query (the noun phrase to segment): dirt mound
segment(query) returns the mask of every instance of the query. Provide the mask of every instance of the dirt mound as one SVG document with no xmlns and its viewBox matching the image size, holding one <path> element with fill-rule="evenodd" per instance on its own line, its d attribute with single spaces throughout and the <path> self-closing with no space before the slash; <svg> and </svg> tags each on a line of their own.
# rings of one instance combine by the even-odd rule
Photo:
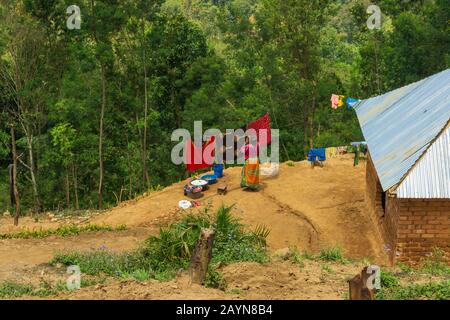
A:
<svg viewBox="0 0 450 320">
<path fill-rule="evenodd" d="M 212 186 L 201 200 L 203 205 L 211 204 L 213 210 L 222 204 L 235 205 L 234 214 L 246 224 L 253 227 L 262 223 L 271 229 L 268 239 L 270 249 L 277 249 L 289 246 L 295 246 L 301 250 L 317 251 L 320 247 L 340 246 L 346 255 L 353 257 L 369 257 L 381 262 L 386 262 L 380 239 L 375 231 L 375 227 L 366 211 L 364 200 L 365 182 L 365 164 L 362 160 L 359 166 L 354 167 L 351 155 L 328 160 L 323 168 L 311 169 L 307 161 L 298 162 L 290 166 L 283 163 L 280 167 L 280 174 L 275 178 L 262 180 L 262 190 L 255 192 L 243 191 L 240 187 L 240 167 L 225 169 L 225 175 L 221 182 L 227 183 L 230 191 L 224 196 L 217 195 L 216 186 Z M 130 227 L 148 226 L 173 220 L 180 216 L 197 209 L 182 211 L 177 209 L 178 201 L 184 199 L 182 187 L 188 181 L 183 181 L 132 203 L 116 208 L 105 214 L 95 217 L 91 222 L 115 225 L 125 224 Z"/>
<path fill-rule="evenodd" d="M 88 233 L 66 238 L 52 237 L 41 239 L 22 239 L 0 240 L 0 280 L 8 279 L 13 280 L 36 279 L 56 252 L 69 249 L 88 250 L 104 247 L 117 251 L 132 250 L 149 235 L 157 234 L 160 226 L 178 220 L 184 215 L 210 206 L 211 213 L 222 204 L 234 205 L 233 214 L 251 229 L 261 224 L 269 228 L 268 244 L 271 251 L 288 247 L 295 247 L 301 251 L 316 252 L 325 247 L 339 246 L 347 257 L 360 258 L 365 257 L 380 265 L 386 265 L 387 261 L 382 242 L 365 208 L 364 198 L 365 184 L 365 164 L 363 160 L 358 167 L 354 167 L 351 155 L 327 160 L 324 167 L 311 169 L 307 161 L 281 165 L 279 174 L 276 178 L 262 179 L 262 189 L 256 193 L 240 189 L 240 167 L 225 169 L 225 177 L 220 181 L 228 184 L 228 194 L 217 195 L 217 185 L 213 185 L 200 200 L 201 207 L 183 211 L 177 207 L 179 201 L 185 198 L 183 192 L 184 181 L 136 200 L 127 202 L 106 212 L 98 213 L 75 223 L 107 224 L 112 226 L 127 225 L 127 231 Z M 227 292 L 204 288 L 185 288 L 176 280 L 169 282 L 150 281 L 145 284 L 132 281 L 123 282 L 109 280 L 107 285 L 100 285 L 83 289 L 66 297 L 68 298 L 129 299 L 282 299 L 339 299 L 346 288 L 345 277 L 356 274 L 359 270 L 351 266 L 333 266 L 331 271 L 324 271 L 320 265 L 307 266 L 299 274 L 298 267 L 288 262 L 265 264 L 242 263 L 224 267 L 222 271 L 229 288 Z M 71 220 L 63 222 L 45 218 L 39 221 L 29 218 L 21 219 L 21 227 L 13 228 L 11 219 L 1 218 L 0 223 L 0 232 L 16 232 L 21 229 L 55 228 Z"/>
</svg>

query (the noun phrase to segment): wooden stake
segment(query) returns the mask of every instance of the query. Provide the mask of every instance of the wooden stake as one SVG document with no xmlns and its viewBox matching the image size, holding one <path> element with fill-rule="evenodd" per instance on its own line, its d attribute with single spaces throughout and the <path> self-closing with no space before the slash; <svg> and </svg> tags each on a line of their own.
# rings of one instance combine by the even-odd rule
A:
<svg viewBox="0 0 450 320">
<path fill-rule="evenodd" d="M 192 255 L 188 271 L 190 279 L 191 284 L 197 284 L 201 285 L 204 283 L 208 270 L 208 266 L 211 259 L 212 253 L 213 244 L 215 236 L 215 230 L 211 229 L 205 229 L 205 228 L 201 230 L 200 237 L 198 241 L 195 249 Z"/>
<path fill-rule="evenodd" d="M 360 274 L 356 275 L 355 277 L 348 281 L 349 285 L 349 300 L 375 300 L 374 294 L 374 290 L 367 287 L 367 282 L 371 274 L 367 273 L 367 267 L 365 267 Z"/>
</svg>

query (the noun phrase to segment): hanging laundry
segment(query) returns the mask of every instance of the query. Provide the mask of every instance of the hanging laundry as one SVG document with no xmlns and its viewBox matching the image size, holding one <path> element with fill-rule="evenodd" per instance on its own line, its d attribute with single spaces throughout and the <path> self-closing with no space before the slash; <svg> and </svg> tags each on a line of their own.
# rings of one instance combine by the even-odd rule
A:
<svg viewBox="0 0 450 320">
<path fill-rule="evenodd" d="M 330 147 L 326 148 L 326 157 L 327 159 L 336 158 L 338 154 L 337 148 L 335 147 Z"/>
<path fill-rule="evenodd" d="M 338 107 L 343 107 L 345 105 L 344 98 L 345 100 L 345 96 L 340 95 L 339 98 L 338 103 Z"/>
<path fill-rule="evenodd" d="M 187 172 L 191 172 L 203 169 L 212 167 L 214 160 L 215 155 L 213 147 L 211 154 L 204 154 L 204 150 L 211 144 L 214 144 L 215 140 L 215 136 L 212 136 L 210 140 L 203 144 L 201 148 L 196 147 L 194 143 L 190 140 L 186 141 L 185 154 L 185 164 Z M 197 159 L 201 159 L 201 162 L 196 164 L 195 161 L 197 155 Z"/>
<path fill-rule="evenodd" d="M 271 143 L 270 118 L 269 113 L 267 113 L 267 114 L 255 121 L 247 125 L 247 130 L 252 129 L 256 130 L 257 134 L 257 141 L 261 147 L 263 147 Z M 264 136 L 262 130 L 266 130 L 267 134 L 268 135 Z"/>
<path fill-rule="evenodd" d="M 308 161 L 313 162 L 317 160 L 317 157 L 319 161 L 325 161 L 326 159 L 326 152 L 325 148 L 312 148 L 309 150 L 308 157 Z"/>
<path fill-rule="evenodd" d="M 352 97 L 348 97 L 346 100 L 347 107 L 348 109 L 352 109 L 356 103 L 360 102 L 362 100 L 351 98 Z"/>
<path fill-rule="evenodd" d="M 332 93 L 331 100 L 330 98 L 332 104 L 332 108 L 335 109 L 339 108 L 338 107 L 339 101 L 339 95 L 333 94 Z"/>
<path fill-rule="evenodd" d="M 340 155 L 346 154 L 347 152 L 347 146 L 340 146 L 338 147 L 337 148 L 337 153 Z"/>
</svg>

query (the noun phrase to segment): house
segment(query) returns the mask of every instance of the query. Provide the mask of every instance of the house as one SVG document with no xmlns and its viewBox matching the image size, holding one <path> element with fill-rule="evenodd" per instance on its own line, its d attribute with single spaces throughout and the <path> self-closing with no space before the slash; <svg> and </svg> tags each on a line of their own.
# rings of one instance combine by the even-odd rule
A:
<svg viewBox="0 0 450 320">
<path fill-rule="evenodd" d="M 438 247 L 444 254 L 444 259 L 449 261 L 450 251 L 450 68 L 420 81 L 376 97 L 361 101 L 354 107 L 368 146 L 369 154 L 366 167 L 366 201 L 371 215 L 377 224 L 392 262 L 399 261 L 414 264 L 427 257 Z"/>
</svg>

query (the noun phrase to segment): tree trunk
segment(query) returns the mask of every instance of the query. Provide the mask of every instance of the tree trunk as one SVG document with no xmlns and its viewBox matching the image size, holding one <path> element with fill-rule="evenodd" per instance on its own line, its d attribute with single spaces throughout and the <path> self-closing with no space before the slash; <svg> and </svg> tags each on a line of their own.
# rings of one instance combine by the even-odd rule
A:
<svg viewBox="0 0 450 320">
<path fill-rule="evenodd" d="M 17 180 L 17 153 L 16 146 L 15 131 L 14 126 L 15 125 L 11 124 L 10 129 L 12 146 L 13 166 L 12 171 L 13 169 L 13 174 L 12 172 L 13 178 L 13 190 L 14 196 L 15 206 L 14 225 L 17 226 L 19 221 L 19 217 L 21 212 L 20 202 L 20 198 L 18 189 Z"/>
<path fill-rule="evenodd" d="M 144 78 L 144 128 L 143 143 L 142 154 L 143 176 L 143 180 L 146 184 L 146 189 L 150 188 L 150 183 L 148 171 L 147 166 L 147 131 L 148 109 L 148 81 L 147 77 L 146 58 L 146 54 L 145 41 L 142 45 L 143 47 L 143 56 Z M 145 23 L 143 20 L 142 27 L 143 37 L 145 37 Z"/>
<path fill-rule="evenodd" d="M 66 168 L 65 182 L 66 196 L 66 208 L 69 209 L 70 207 L 70 187 L 69 174 L 69 170 L 70 169 Z"/>
<path fill-rule="evenodd" d="M 101 210 L 103 209 L 103 190 L 104 173 L 103 150 L 103 134 L 104 116 L 106 105 L 106 81 L 105 68 L 103 64 L 101 64 L 101 75 L 102 95 L 101 110 L 100 117 L 99 140 L 99 176 L 98 199 L 98 209 Z"/>
<path fill-rule="evenodd" d="M 72 171 L 74 190 L 74 196 L 75 202 L 74 204 L 75 210 L 79 210 L 79 206 L 78 191 L 77 173 L 75 164 L 72 161 Z"/>
<path fill-rule="evenodd" d="M 305 115 L 303 121 L 303 143 L 303 147 L 305 155 L 306 157 L 308 154 L 309 149 L 308 138 L 308 123 L 309 117 L 308 112 L 309 111 L 305 110 Z"/>
<path fill-rule="evenodd" d="M 201 231 L 199 240 L 193 253 L 191 259 L 188 271 L 191 283 L 196 284 L 202 285 L 204 283 L 208 270 L 209 263 L 211 259 L 212 253 L 213 244 L 215 236 L 215 231 L 212 229 L 207 229 L 203 228 Z"/>
<path fill-rule="evenodd" d="M 316 90 L 316 84 L 314 80 L 313 82 L 313 94 L 311 107 L 311 111 L 309 115 L 309 134 L 310 132 L 309 141 L 309 147 L 312 148 L 314 147 L 314 120 L 316 109 L 316 95 L 317 97 Z"/>
<path fill-rule="evenodd" d="M 36 176 L 35 173 L 34 153 L 33 148 L 33 136 L 31 133 L 30 128 L 27 128 L 26 132 L 29 157 L 29 163 L 28 168 L 30 173 L 33 191 L 35 210 L 38 213 L 42 211 L 42 208 L 39 196 Z"/>
<path fill-rule="evenodd" d="M 140 127 L 139 123 L 140 119 L 138 114 L 136 114 L 137 133 L 139 140 L 140 149 L 141 165 L 142 165 L 144 157 L 144 141 L 143 134 Z M 142 193 L 146 188 L 145 187 L 145 177 L 142 177 L 137 179 L 138 184 Z M 131 167 L 131 159 L 130 161 L 130 169 Z"/>
</svg>

